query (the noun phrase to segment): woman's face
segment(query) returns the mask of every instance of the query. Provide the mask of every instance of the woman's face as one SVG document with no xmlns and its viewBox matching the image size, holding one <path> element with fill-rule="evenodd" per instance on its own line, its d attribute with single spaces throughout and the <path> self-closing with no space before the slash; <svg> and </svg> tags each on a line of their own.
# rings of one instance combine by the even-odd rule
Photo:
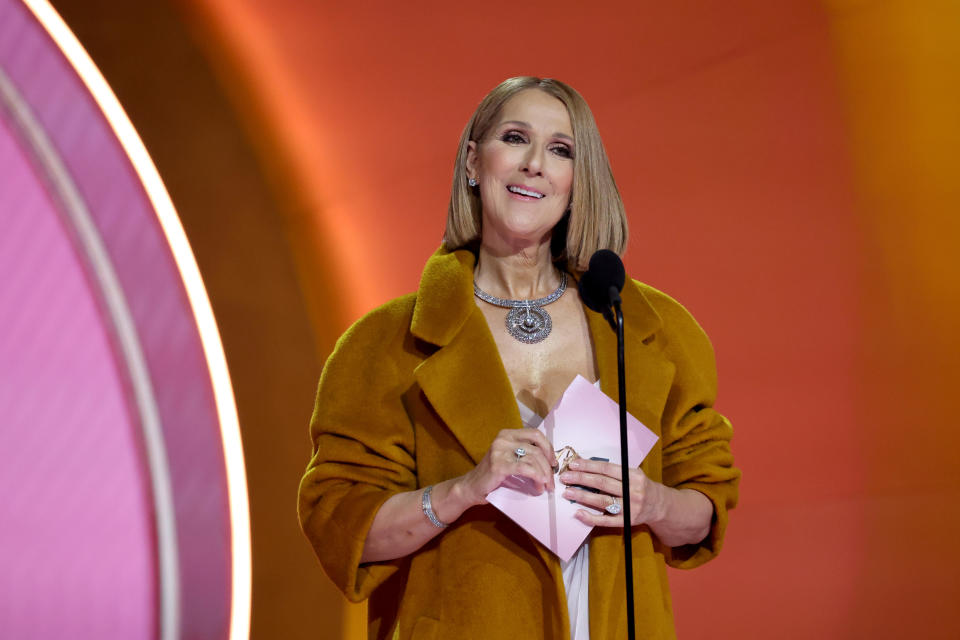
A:
<svg viewBox="0 0 960 640">
<path fill-rule="evenodd" d="M 527 89 L 516 94 L 504 104 L 497 123 L 479 144 L 473 141 L 469 143 L 467 162 L 468 177 L 478 179 L 482 207 L 484 243 L 496 242 L 514 246 L 548 241 L 551 231 L 564 214 L 570 202 L 574 171 L 574 140 L 569 114 L 561 101 L 538 89 Z"/>
</svg>

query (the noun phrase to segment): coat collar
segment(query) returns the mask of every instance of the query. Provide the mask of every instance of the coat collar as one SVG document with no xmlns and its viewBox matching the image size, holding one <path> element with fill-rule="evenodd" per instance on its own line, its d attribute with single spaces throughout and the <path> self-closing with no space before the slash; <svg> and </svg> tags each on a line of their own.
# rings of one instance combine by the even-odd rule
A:
<svg viewBox="0 0 960 640">
<path fill-rule="evenodd" d="M 475 261 L 474 255 L 468 249 L 449 252 L 442 247 L 428 260 L 422 274 L 412 318 L 411 331 L 416 337 L 441 347 L 448 346 L 475 308 L 472 278 Z"/>
<path fill-rule="evenodd" d="M 438 346 L 448 346 L 475 308 L 473 284 L 474 254 L 468 250 L 462 249 L 451 252 L 441 247 L 429 259 L 422 274 L 411 325 L 412 335 Z M 631 282 L 622 291 L 623 308 L 629 311 L 625 315 L 625 329 L 635 338 L 645 343 L 662 325 L 662 321 L 638 286 Z M 600 314 L 589 311 L 591 332 L 596 335 L 601 325 L 606 326 Z M 574 280 L 579 281 L 579 273 L 573 273 Z"/>
<path fill-rule="evenodd" d="M 674 374 L 674 365 L 663 355 L 661 342 L 657 340 L 662 324 L 662 320 L 643 292 L 639 284 L 629 279 L 621 292 L 625 336 L 624 357 L 626 370 L 627 410 L 646 426 L 660 435 L 660 419 Z M 617 336 L 602 314 L 586 310 L 602 389 L 610 398 L 618 401 Z"/>
</svg>

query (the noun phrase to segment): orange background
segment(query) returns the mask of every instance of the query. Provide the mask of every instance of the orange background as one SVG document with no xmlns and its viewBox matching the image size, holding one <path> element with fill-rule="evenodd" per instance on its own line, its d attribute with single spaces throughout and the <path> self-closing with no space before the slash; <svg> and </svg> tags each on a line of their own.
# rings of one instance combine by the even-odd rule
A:
<svg viewBox="0 0 960 640">
<path fill-rule="evenodd" d="M 721 385 L 718 407 L 735 422 L 734 452 L 745 476 L 723 554 L 701 570 L 671 574 L 679 637 L 953 638 L 959 636 L 960 509 L 960 437 L 952 404 L 958 382 L 960 289 L 956 253 L 960 230 L 960 82 L 960 6 L 948 0 L 542 3 L 314 3 L 292 0 L 201 0 L 135 9 L 116 2 L 54 2 L 104 71 L 153 153 L 183 219 L 208 284 L 235 381 L 250 475 L 254 542 L 253 637 L 361 637 L 363 607 L 349 607 L 332 591 L 295 527 L 296 480 L 310 453 L 306 433 L 316 373 L 338 334 L 368 309 L 416 287 L 421 267 L 441 238 L 457 137 L 481 97 L 504 77 L 523 74 L 557 77 L 575 86 L 592 106 L 627 207 L 632 235 L 625 261 L 630 274 L 674 295 L 694 313 L 716 345 Z"/>
</svg>

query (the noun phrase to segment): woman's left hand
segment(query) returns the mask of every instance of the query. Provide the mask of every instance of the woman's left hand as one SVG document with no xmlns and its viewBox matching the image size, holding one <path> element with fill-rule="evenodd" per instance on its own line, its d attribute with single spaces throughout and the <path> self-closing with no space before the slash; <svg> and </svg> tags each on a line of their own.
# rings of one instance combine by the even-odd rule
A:
<svg viewBox="0 0 960 640">
<path fill-rule="evenodd" d="M 622 499 L 622 466 L 613 463 L 580 458 L 570 463 L 567 471 L 560 475 L 560 480 L 568 486 L 563 493 L 563 497 L 598 510 L 602 513 L 595 514 L 583 509 L 579 510 L 576 515 L 582 522 L 594 526 L 613 527 L 622 527 L 624 515 L 622 511 L 616 515 L 609 514 L 606 509 L 613 503 Z M 664 485 L 651 480 L 639 468 L 630 470 L 630 514 L 633 525 L 656 522 L 662 519 L 664 503 Z M 579 485 L 596 489 L 600 492 L 596 493 L 570 485 Z"/>
<path fill-rule="evenodd" d="M 633 525 L 646 524 L 663 544 L 671 546 L 699 543 L 709 534 L 714 512 L 713 503 L 701 492 L 690 489 L 676 489 L 651 480 L 639 469 L 630 469 L 630 521 Z M 606 527 L 623 527 L 625 513 L 611 514 L 606 509 L 617 500 L 622 500 L 622 466 L 608 462 L 590 460 L 581 458 L 570 462 L 568 470 L 560 475 L 560 480 L 567 486 L 562 496 L 601 511 L 598 515 L 585 509 L 577 510 L 576 517 L 588 525 Z M 599 494 L 569 485 L 580 485 L 597 489 Z"/>
</svg>

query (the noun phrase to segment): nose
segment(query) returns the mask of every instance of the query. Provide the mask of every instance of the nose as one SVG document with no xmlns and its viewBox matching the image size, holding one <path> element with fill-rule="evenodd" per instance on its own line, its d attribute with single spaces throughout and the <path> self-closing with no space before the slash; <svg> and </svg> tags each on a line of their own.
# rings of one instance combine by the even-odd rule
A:
<svg viewBox="0 0 960 640">
<path fill-rule="evenodd" d="M 537 145 L 529 145 L 527 153 L 525 155 L 522 171 L 527 174 L 537 176 L 541 176 L 542 172 L 544 156 L 544 151 Z"/>
</svg>

